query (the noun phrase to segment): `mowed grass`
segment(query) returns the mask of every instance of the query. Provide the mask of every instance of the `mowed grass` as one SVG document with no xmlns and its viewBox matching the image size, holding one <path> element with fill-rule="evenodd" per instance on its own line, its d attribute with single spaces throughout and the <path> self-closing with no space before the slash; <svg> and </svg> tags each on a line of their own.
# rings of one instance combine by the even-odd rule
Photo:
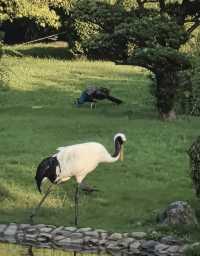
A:
<svg viewBox="0 0 200 256">
<path fill-rule="evenodd" d="M 56 147 L 90 141 L 97 141 L 103 144 L 112 154 L 113 150 L 113 137 L 115 133 L 122 132 L 126 134 L 125 157 L 124 161 L 111 164 L 101 164 L 94 172 L 87 176 L 85 181 L 100 190 L 90 195 L 81 194 L 80 205 L 80 226 L 87 226 L 115 231 L 121 231 L 144 230 L 155 227 L 156 214 L 170 203 L 176 200 L 187 200 L 196 210 L 198 216 L 200 212 L 199 203 L 195 197 L 189 174 L 189 160 L 186 151 L 199 134 L 200 120 L 194 117 L 187 118 L 179 117 L 175 122 L 163 122 L 159 120 L 154 105 L 154 101 L 149 92 L 149 85 L 148 72 L 142 69 L 128 66 L 117 66 L 110 62 L 57 60 L 53 58 L 34 58 L 30 56 L 18 57 L 7 56 L 2 59 L 9 70 L 10 76 L 9 88 L 0 91 L 0 155 L 0 223 L 6 223 L 10 222 L 27 223 L 33 207 L 41 200 L 41 195 L 37 190 L 34 178 L 37 166 L 42 159 L 56 152 Z M 72 179 L 62 185 L 56 186 L 44 204 L 35 220 L 36 223 L 44 223 L 69 226 L 74 224 L 74 197 L 75 181 Z M 99 103 L 96 109 L 91 110 L 88 104 L 78 109 L 73 102 L 88 85 L 104 86 L 110 88 L 113 95 L 122 99 L 125 103 L 118 106 L 106 101 Z"/>
</svg>

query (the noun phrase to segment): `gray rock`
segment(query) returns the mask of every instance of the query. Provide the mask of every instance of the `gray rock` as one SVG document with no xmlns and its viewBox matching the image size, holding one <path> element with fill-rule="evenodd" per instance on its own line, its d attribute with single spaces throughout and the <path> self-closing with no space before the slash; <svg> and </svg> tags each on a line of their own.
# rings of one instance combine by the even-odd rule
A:
<svg viewBox="0 0 200 256">
<path fill-rule="evenodd" d="M 53 230 L 52 227 L 42 227 L 41 229 L 40 227 L 40 232 L 47 233 L 51 232 Z"/>
<path fill-rule="evenodd" d="M 55 241 L 55 244 L 61 246 L 66 245 L 70 245 L 71 243 L 71 238 L 63 238 L 65 239 Z"/>
<path fill-rule="evenodd" d="M 36 240 L 37 236 L 36 234 L 26 234 L 25 237 L 26 242 L 27 241 L 31 241 L 35 242 L 37 239 Z"/>
<path fill-rule="evenodd" d="M 138 239 L 142 239 L 146 237 L 148 235 L 144 232 L 132 232 L 130 235 L 135 238 Z"/>
<path fill-rule="evenodd" d="M 16 240 L 20 242 L 22 242 L 24 239 L 25 234 L 21 231 L 20 231 L 18 232 L 17 232 L 16 236 Z"/>
<path fill-rule="evenodd" d="M 155 246 L 155 252 L 160 252 L 158 253 L 166 252 L 166 251 L 169 247 L 170 246 L 165 244 L 159 243 Z"/>
<path fill-rule="evenodd" d="M 99 233 L 95 231 L 89 231 L 85 232 L 86 237 L 87 236 L 90 236 L 95 238 L 99 238 Z"/>
<path fill-rule="evenodd" d="M 55 235 L 53 239 L 53 240 L 57 241 L 65 239 L 65 236 L 61 235 Z"/>
<path fill-rule="evenodd" d="M 26 233 L 32 234 L 37 232 L 37 229 L 33 227 L 28 228 L 26 229 Z"/>
<path fill-rule="evenodd" d="M 61 226 L 56 228 L 50 233 L 55 234 L 59 232 L 59 231 L 63 230 L 63 228 L 65 227 Z"/>
<path fill-rule="evenodd" d="M 32 226 L 29 224 L 20 224 L 19 227 L 20 230 L 25 230 L 29 228 L 30 227 Z"/>
<path fill-rule="evenodd" d="M 140 247 L 141 243 L 142 242 L 136 241 L 134 242 L 132 242 L 129 246 L 131 251 L 134 249 L 138 249 Z"/>
<path fill-rule="evenodd" d="M 3 233 L 4 233 L 4 236 L 15 236 L 15 235 L 17 231 L 17 225 L 16 224 L 12 224 L 8 226 Z"/>
<path fill-rule="evenodd" d="M 51 239 L 52 238 L 52 234 L 50 233 L 45 233 L 41 232 L 39 235 L 40 237 L 44 237 L 48 239 Z"/>
<path fill-rule="evenodd" d="M 100 233 L 100 238 L 102 239 L 106 239 L 108 237 L 108 233 L 104 232 Z"/>
<path fill-rule="evenodd" d="M 157 216 L 157 221 L 159 224 L 172 225 L 196 225 L 198 224 L 196 216 L 193 209 L 192 208 L 187 202 L 181 201 L 177 201 L 172 203 L 169 206 L 159 214 Z"/>
<path fill-rule="evenodd" d="M 114 233 L 110 235 L 109 238 L 111 240 L 118 240 L 122 238 L 122 234 L 118 233 Z"/>
<path fill-rule="evenodd" d="M 167 250 L 168 253 L 174 253 L 179 252 L 180 247 L 178 246 L 170 246 Z"/>
<path fill-rule="evenodd" d="M 92 228 L 87 227 L 85 228 L 80 228 L 76 231 L 81 232 L 85 233 L 84 232 L 92 231 Z"/>
<path fill-rule="evenodd" d="M 161 238 L 160 241 L 162 243 L 170 245 L 179 244 L 183 244 L 184 242 L 183 241 L 172 236 L 165 236 Z"/>
<path fill-rule="evenodd" d="M 56 233 L 58 235 L 62 235 L 66 237 L 70 237 L 73 233 L 73 232 L 65 230 L 61 230 Z M 74 234 L 76 234 L 75 231 Z M 52 233 L 53 235 L 53 232 Z"/>
<path fill-rule="evenodd" d="M 47 227 L 46 226 L 45 224 L 35 224 L 37 225 L 32 225 L 32 226 L 39 229 L 43 227 Z M 31 226 L 31 225 L 30 225 L 30 226 Z"/>
<path fill-rule="evenodd" d="M 100 239 L 99 242 L 100 247 L 101 246 L 105 246 L 107 241 L 106 239 Z"/>
<path fill-rule="evenodd" d="M 113 250 L 120 250 L 120 246 L 116 243 L 118 242 L 112 242 L 110 243 L 106 246 L 107 250 L 110 250 L 108 251 Z"/>
<path fill-rule="evenodd" d="M 82 238 L 83 236 L 83 234 L 81 233 L 75 232 L 77 233 L 71 233 L 70 237 L 71 239 Z"/>
<path fill-rule="evenodd" d="M 83 239 L 71 239 L 71 244 L 72 246 L 77 245 L 82 245 L 83 243 Z"/>
<path fill-rule="evenodd" d="M 78 229 L 75 227 L 65 227 L 67 228 L 63 228 L 68 231 L 74 232 Z"/>
<path fill-rule="evenodd" d="M 6 229 L 7 225 L 3 224 L 1 224 L 0 227 L 0 233 L 4 231 Z"/>
<path fill-rule="evenodd" d="M 120 240 L 117 241 L 117 244 L 121 247 L 128 247 L 130 243 L 131 243 L 135 241 L 135 239 L 133 238 L 127 237 L 129 238 L 124 238 Z"/>
<path fill-rule="evenodd" d="M 148 240 L 144 241 L 141 245 L 141 247 L 147 250 L 147 251 L 151 251 L 154 250 L 154 249 L 158 243 L 157 241 L 151 240 Z"/>
</svg>

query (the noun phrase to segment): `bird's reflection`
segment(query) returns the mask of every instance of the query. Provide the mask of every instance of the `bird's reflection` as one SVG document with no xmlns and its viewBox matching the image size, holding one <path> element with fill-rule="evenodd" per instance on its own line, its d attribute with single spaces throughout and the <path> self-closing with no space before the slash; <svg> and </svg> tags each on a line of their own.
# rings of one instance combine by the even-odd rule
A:
<svg viewBox="0 0 200 256">
<path fill-rule="evenodd" d="M 29 246 L 27 252 L 28 253 L 24 256 L 34 256 L 33 249 L 33 247 L 31 246 Z"/>
</svg>

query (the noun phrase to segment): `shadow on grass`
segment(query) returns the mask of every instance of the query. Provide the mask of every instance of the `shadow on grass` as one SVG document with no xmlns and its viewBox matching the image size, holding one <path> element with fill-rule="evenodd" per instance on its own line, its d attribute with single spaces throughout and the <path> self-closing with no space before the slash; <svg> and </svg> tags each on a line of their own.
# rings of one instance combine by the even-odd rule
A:
<svg viewBox="0 0 200 256">
<path fill-rule="evenodd" d="M 40 44 L 42 45 L 20 46 L 16 46 L 16 48 L 15 49 L 7 47 L 9 48 L 5 49 L 5 54 L 11 56 L 19 56 L 17 57 L 29 56 L 37 58 L 52 58 L 62 60 L 69 60 L 73 59 L 73 55 L 72 54 L 67 46 L 61 46 L 57 47 L 52 45 L 45 45 Z"/>
</svg>

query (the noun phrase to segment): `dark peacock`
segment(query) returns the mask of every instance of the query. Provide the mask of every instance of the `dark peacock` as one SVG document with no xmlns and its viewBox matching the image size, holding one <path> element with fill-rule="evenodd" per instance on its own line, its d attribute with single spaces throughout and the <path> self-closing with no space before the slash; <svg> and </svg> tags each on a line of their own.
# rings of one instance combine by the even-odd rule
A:
<svg viewBox="0 0 200 256">
<path fill-rule="evenodd" d="M 80 106 L 87 102 L 89 102 L 93 104 L 97 103 L 99 101 L 107 99 L 108 100 L 113 102 L 117 104 L 121 104 L 122 102 L 123 101 L 119 99 L 110 95 L 110 90 L 104 87 L 99 87 L 91 86 L 89 87 L 81 93 L 80 97 L 76 100 L 75 104 L 78 106 Z"/>
</svg>

